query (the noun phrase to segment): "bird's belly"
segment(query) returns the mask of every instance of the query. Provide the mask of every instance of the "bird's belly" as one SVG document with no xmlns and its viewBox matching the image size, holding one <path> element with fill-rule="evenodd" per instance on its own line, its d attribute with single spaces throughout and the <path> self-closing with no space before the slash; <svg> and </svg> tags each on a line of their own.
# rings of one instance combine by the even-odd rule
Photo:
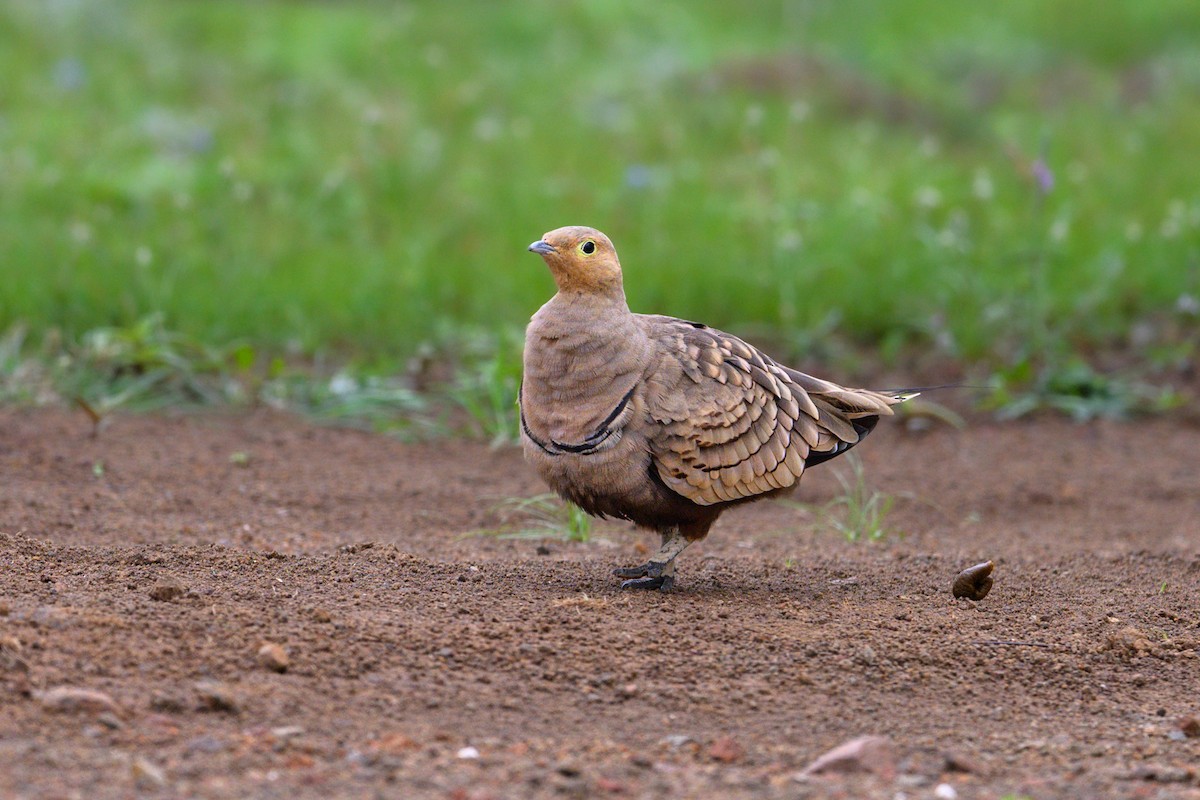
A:
<svg viewBox="0 0 1200 800">
<path fill-rule="evenodd" d="M 550 487 L 558 494 L 591 514 L 629 519 L 639 522 L 644 510 L 655 505 L 657 488 L 649 476 L 650 460 L 645 450 L 622 441 L 612 447 L 590 454 L 563 453 L 552 455 L 543 451 L 526 438 L 523 444 L 526 458 Z"/>
</svg>

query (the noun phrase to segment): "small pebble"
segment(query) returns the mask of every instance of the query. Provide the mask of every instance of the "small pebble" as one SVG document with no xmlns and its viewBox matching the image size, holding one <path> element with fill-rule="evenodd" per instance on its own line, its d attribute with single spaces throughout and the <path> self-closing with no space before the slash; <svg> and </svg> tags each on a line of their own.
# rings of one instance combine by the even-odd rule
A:
<svg viewBox="0 0 1200 800">
<path fill-rule="evenodd" d="M 710 747 L 708 753 L 709 757 L 716 761 L 724 763 L 732 763 L 737 761 L 744 757 L 745 753 L 745 749 L 730 736 L 724 736 L 715 740 Z"/>
<path fill-rule="evenodd" d="M 40 697 L 41 704 L 46 710 L 64 712 L 107 713 L 118 717 L 123 714 L 121 707 L 108 695 L 102 692 L 88 689 L 63 686 L 46 691 Z"/>
<path fill-rule="evenodd" d="M 279 673 L 285 673 L 289 666 L 289 657 L 287 651 L 278 643 L 266 642 L 258 649 L 257 658 L 260 665 L 272 671 Z"/>
<path fill-rule="evenodd" d="M 143 757 L 139 756 L 131 762 L 131 770 L 135 783 L 141 788 L 145 789 L 164 788 L 167 784 L 166 777 L 161 769 Z"/>
<path fill-rule="evenodd" d="M 200 709 L 205 710 L 232 713 L 238 713 L 239 705 L 233 693 L 228 686 L 218 681 L 210 680 L 196 682 L 195 688 L 200 697 Z"/>
<path fill-rule="evenodd" d="M 270 731 L 271 735 L 277 739 L 286 740 L 304 734 L 306 730 L 302 727 L 297 725 L 291 725 L 272 728 Z"/>
<path fill-rule="evenodd" d="M 456 754 L 456 757 L 460 759 L 476 759 L 480 758 L 480 754 L 477 748 L 470 746 L 459 749 Z"/>
<path fill-rule="evenodd" d="M 111 712 L 101 712 L 96 718 L 97 722 L 111 730 L 119 730 L 125 727 L 123 721 L 115 714 Z"/>
<path fill-rule="evenodd" d="M 803 781 L 815 775 L 834 773 L 840 774 L 873 773 L 882 777 L 886 780 L 892 780 L 897 772 L 897 759 L 894 745 L 891 739 L 886 737 L 868 735 L 855 738 L 824 753 L 801 772 L 794 776 L 794 780 Z"/>
<path fill-rule="evenodd" d="M 945 783 L 941 783 L 934 789 L 934 796 L 940 800 L 956 800 L 958 793 L 952 785 Z"/>
</svg>

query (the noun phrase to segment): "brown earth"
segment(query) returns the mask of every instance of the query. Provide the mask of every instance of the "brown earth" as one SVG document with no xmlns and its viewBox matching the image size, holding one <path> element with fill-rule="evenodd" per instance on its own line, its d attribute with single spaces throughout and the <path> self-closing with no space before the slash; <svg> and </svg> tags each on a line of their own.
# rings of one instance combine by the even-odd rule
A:
<svg viewBox="0 0 1200 800">
<path fill-rule="evenodd" d="M 497 524 L 496 503 L 545 491 L 515 451 L 456 441 L 414 445 L 280 415 L 118 417 L 95 438 L 81 413 L 0 409 L 0 797 L 736 797 L 1200 797 L 1200 688 L 1200 426 L 1182 419 L 1079 425 L 1057 420 L 911 432 L 892 422 L 859 448 L 872 487 L 896 496 L 885 541 L 848 543 L 817 511 L 840 493 L 836 461 L 807 474 L 798 503 L 760 503 L 725 514 L 708 539 L 680 557 L 677 589 L 670 594 L 622 592 L 609 570 L 644 559 L 647 536 L 615 523 L 597 524 L 587 544 L 471 535 Z M 866 775 L 797 777 L 822 752 L 865 733 L 890 737 L 892 748 L 865 760 Z M 951 598 L 950 585 L 961 568 L 994 559 L 994 589 L 979 603 Z"/>
</svg>

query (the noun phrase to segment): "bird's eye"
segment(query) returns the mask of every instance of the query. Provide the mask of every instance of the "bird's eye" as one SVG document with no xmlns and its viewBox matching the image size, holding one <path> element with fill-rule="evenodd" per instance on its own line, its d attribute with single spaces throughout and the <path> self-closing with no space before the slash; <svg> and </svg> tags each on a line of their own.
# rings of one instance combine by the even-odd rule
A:
<svg viewBox="0 0 1200 800">
<path fill-rule="evenodd" d="M 582 244 L 581 248 L 582 252 L 586 255 L 590 255 L 594 253 L 596 248 L 595 244 L 592 240 L 587 240 Z"/>
</svg>

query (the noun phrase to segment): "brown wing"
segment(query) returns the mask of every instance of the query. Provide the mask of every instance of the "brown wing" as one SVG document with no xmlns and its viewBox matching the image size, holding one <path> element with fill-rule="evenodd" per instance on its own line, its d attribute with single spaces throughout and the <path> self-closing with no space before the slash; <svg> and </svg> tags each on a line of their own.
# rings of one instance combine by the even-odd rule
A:
<svg viewBox="0 0 1200 800">
<path fill-rule="evenodd" d="M 661 349 L 660 369 L 647 379 L 646 405 L 655 428 L 650 438 L 650 450 L 659 476 L 669 488 L 703 506 L 747 498 L 795 485 L 807 464 L 826 460 L 852 447 L 872 428 L 878 416 L 892 414 L 890 407 L 908 397 L 846 388 L 783 367 L 733 335 L 669 317 L 643 317 L 644 323 Z"/>
</svg>

